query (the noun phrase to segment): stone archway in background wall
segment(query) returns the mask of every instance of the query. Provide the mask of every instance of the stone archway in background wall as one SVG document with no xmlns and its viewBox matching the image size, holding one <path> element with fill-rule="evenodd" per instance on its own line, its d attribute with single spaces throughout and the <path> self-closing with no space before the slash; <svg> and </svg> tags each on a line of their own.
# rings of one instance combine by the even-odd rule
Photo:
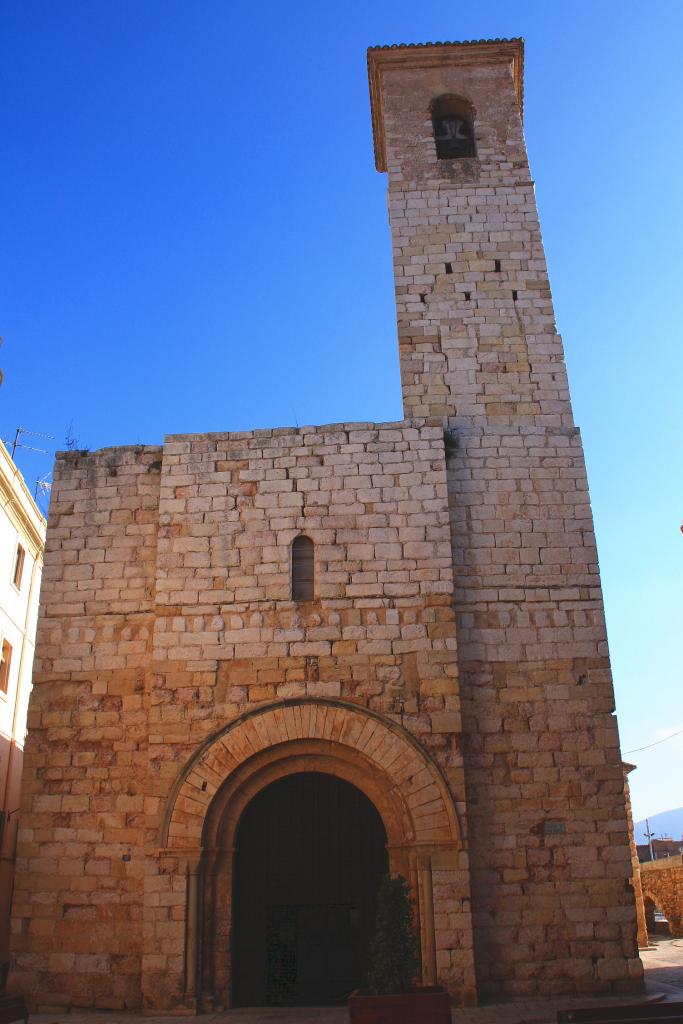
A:
<svg viewBox="0 0 683 1024">
<path fill-rule="evenodd" d="M 643 895 L 645 918 L 648 936 L 654 935 L 656 931 L 655 914 L 657 909 L 656 904 L 652 897 L 646 894 Z"/>
<path fill-rule="evenodd" d="M 678 856 L 641 864 L 641 874 L 647 929 L 649 935 L 660 933 L 666 929 L 657 925 L 654 915 L 657 908 L 665 916 L 668 923 L 666 930 L 671 935 L 675 937 L 683 936 L 683 857 Z"/>
<path fill-rule="evenodd" d="M 161 829 L 158 872 L 175 872 L 172 886 L 178 897 L 184 889 L 184 915 L 179 910 L 163 932 L 177 973 L 154 977 L 154 953 L 150 950 L 144 982 L 147 1008 L 226 1006 L 230 1002 L 231 894 L 234 837 L 242 813 L 254 796 L 275 780 L 290 774 L 311 771 L 328 773 L 355 785 L 375 806 L 384 824 L 391 872 L 404 874 L 411 884 L 419 920 L 424 981 L 445 980 L 460 1002 L 471 1003 L 475 997 L 469 894 L 469 872 L 453 801 L 445 779 L 432 759 L 402 727 L 364 708 L 335 701 L 302 699 L 264 706 L 234 721 L 208 739 L 183 769 L 169 798 Z M 460 926 L 435 925 L 433 872 L 452 906 L 459 910 Z M 459 966 L 455 974 L 442 970 L 457 945 Z"/>
</svg>

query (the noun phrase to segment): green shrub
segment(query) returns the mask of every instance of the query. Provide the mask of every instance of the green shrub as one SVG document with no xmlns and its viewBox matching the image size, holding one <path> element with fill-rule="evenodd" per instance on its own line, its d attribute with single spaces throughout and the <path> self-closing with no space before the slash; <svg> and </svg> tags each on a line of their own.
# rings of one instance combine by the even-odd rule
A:
<svg viewBox="0 0 683 1024">
<path fill-rule="evenodd" d="M 368 973 L 368 982 L 371 993 L 377 995 L 399 994 L 414 989 L 419 967 L 418 941 L 414 926 L 412 905 L 407 881 L 400 875 L 395 878 L 385 876 L 379 886 L 375 932 L 370 951 L 370 969 Z"/>
</svg>

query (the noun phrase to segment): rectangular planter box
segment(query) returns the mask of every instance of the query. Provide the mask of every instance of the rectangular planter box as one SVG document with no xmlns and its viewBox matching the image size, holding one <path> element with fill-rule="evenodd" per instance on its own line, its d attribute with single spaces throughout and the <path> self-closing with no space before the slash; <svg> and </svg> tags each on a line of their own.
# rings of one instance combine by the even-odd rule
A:
<svg viewBox="0 0 683 1024">
<path fill-rule="evenodd" d="M 351 1024 L 451 1024 L 451 1008 L 449 994 L 442 987 L 424 987 L 413 992 L 398 995 L 378 996 L 352 993 L 348 1001 Z"/>
</svg>

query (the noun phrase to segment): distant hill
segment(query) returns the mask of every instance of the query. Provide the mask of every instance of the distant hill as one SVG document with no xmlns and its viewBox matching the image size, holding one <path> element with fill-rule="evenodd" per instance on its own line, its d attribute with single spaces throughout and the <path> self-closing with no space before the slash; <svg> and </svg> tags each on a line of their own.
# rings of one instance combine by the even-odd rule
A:
<svg viewBox="0 0 683 1024">
<path fill-rule="evenodd" d="M 650 831 L 655 834 L 656 838 L 670 837 L 674 839 L 680 839 L 683 834 L 683 807 L 666 811 L 650 816 L 649 821 Z M 644 820 L 634 823 L 636 843 L 643 843 L 647 842 L 645 835 L 646 825 Z"/>
</svg>

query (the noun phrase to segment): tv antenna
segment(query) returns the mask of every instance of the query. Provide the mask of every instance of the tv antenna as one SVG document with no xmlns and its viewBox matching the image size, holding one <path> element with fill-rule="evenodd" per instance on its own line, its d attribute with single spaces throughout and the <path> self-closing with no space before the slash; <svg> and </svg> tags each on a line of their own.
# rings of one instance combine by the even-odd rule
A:
<svg viewBox="0 0 683 1024">
<path fill-rule="evenodd" d="M 54 439 L 54 435 L 28 430 L 27 428 L 17 427 L 14 439 L 11 444 L 11 456 L 14 461 L 15 452 L 18 447 L 23 449 L 28 450 L 42 454 L 48 454 L 47 450 L 41 449 L 24 443 L 19 439 L 24 435 L 28 435 L 34 437 L 39 437 L 43 438 Z"/>
<path fill-rule="evenodd" d="M 53 484 L 48 480 L 52 473 L 48 473 L 41 477 L 37 478 L 34 493 L 34 500 L 37 501 L 39 496 L 49 495 Z"/>
</svg>

